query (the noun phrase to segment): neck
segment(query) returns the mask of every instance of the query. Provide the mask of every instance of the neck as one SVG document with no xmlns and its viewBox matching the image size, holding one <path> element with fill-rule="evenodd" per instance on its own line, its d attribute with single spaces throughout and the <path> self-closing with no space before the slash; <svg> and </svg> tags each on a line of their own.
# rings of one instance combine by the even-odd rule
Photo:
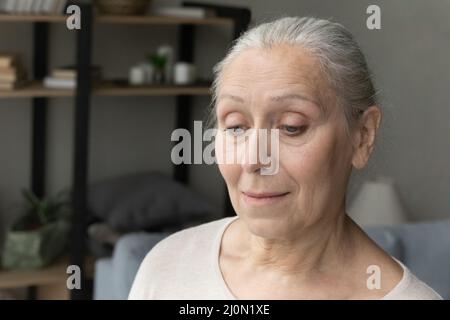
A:
<svg viewBox="0 0 450 320">
<path fill-rule="evenodd" d="M 284 275 L 300 275 L 305 277 L 309 277 L 315 273 L 332 273 L 344 266 L 346 260 L 352 252 L 351 237 L 352 222 L 345 213 L 344 207 L 329 218 L 320 220 L 312 225 L 304 227 L 296 231 L 290 238 L 274 239 L 266 239 L 249 233 L 248 238 L 248 260 L 252 265 L 261 270 L 269 270 L 278 272 Z"/>
</svg>

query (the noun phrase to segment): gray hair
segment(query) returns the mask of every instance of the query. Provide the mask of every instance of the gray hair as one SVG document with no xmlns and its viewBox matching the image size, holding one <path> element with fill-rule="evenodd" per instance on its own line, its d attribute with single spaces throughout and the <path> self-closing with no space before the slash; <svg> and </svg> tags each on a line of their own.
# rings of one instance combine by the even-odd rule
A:
<svg viewBox="0 0 450 320">
<path fill-rule="evenodd" d="M 300 46 L 317 58 L 322 69 L 340 104 L 344 110 L 347 122 L 347 129 L 352 128 L 356 121 L 365 109 L 377 103 L 377 96 L 366 60 L 359 46 L 350 32 L 342 25 L 328 20 L 306 17 L 285 17 L 270 22 L 264 23 L 250 29 L 241 35 L 233 44 L 224 59 L 213 67 L 214 79 L 212 86 L 212 99 L 208 122 L 209 126 L 217 126 L 216 111 L 217 96 L 221 83 L 221 76 L 224 69 L 238 55 L 246 49 L 255 48 L 269 48 L 275 45 L 285 44 Z"/>
</svg>

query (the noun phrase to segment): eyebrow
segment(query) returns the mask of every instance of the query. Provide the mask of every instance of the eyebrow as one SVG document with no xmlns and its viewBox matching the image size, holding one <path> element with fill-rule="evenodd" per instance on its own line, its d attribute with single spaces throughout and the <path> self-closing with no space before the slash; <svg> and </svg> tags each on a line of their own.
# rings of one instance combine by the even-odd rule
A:
<svg viewBox="0 0 450 320">
<path fill-rule="evenodd" d="M 321 104 L 318 103 L 300 94 L 295 94 L 291 93 L 293 94 L 288 94 L 273 96 L 269 99 L 274 102 L 278 102 L 286 100 L 300 100 L 310 102 L 312 103 L 319 108 L 322 113 L 325 113 L 326 111 Z M 225 94 L 220 95 L 218 100 L 225 99 L 229 99 L 239 103 L 245 103 L 244 99 L 238 96 L 230 94 L 225 93 Z"/>
<path fill-rule="evenodd" d="M 302 95 L 298 94 L 287 94 L 283 95 L 280 95 L 271 97 L 270 100 L 272 101 L 279 102 L 285 100 L 300 100 L 312 102 L 311 100 Z"/>
<path fill-rule="evenodd" d="M 294 99 L 300 100 L 313 102 L 311 100 L 299 94 L 285 94 L 287 95 L 282 95 L 274 96 L 269 99 L 272 101 L 279 102 L 283 100 L 296 100 Z M 241 98 L 241 97 L 230 94 L 223 94 L 221 95 L 220 95 L 219 99 L 222 99 L 227 98 L 237 102 L 244 103 L 244 99 Z"/>
<path fill-rule="evenodd" d="M 225 99 L 230 99 L 236 102 L 242 103 L 246 102 L 242 98 L 231 94 L 221 94 L 218 99 L 218 100 Z"/>
</svg>

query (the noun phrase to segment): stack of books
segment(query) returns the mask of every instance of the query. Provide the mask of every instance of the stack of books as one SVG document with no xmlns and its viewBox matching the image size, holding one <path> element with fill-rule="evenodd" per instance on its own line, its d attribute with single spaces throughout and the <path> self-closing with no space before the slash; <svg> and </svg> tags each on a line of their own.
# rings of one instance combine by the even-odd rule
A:
<svg viewBox="0 0 450 320">
<path fill-rule="evenodd" d="M 62 67 L 53 69 L 50 75 L 44 78 L 43 85 L 48 88 L 63 89 L 72 89 L 76 88 L 77 84 L 77 71 L 75 66 L 66 66 Z M 93 82 L 99 81 L 101 77 L 101 72 L 99 66 L 93 66 L 91 70 L 91 75 Z"/>
<path fill-rule="evenodd" d="M 0 11 L 5 13 L 16 14 L 62 14 L 67 4 L 67 0 L 0 0 Z"/>
<path fill-rule="evenodd" d="M 23 85 L 26 81 L 26 73 L 23 67 L 17 54 L 0 53 L 0 90 L 13 90 Z"/>
</svg>

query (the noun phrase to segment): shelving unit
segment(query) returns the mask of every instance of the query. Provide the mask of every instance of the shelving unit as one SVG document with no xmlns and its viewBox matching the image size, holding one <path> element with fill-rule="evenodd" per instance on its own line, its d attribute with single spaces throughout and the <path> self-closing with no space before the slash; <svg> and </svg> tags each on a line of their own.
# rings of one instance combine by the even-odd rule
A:
<svg viewBox="0 0 450 320">
<path fill-rule="evenodd" d="M 85 282 L 86 228 L 88 165 L 89 119 L 92 96 L 146 96 L 169 95 L 176 96 L 176 127 L 190 129 L 192 97 L 196 95 L 210 95 L 210 83 L 202 83 L 186 86 L 167 85 L 134 87 L 107 81 L 94 86 L 91 82 L 90 71 L 92 64 L 92 34 L 96 24 L 123 24 L 148 26 L 155 25 L 178 25 L 178 60 L 193 63 L 195 31 L 195 26 L 224 26 L 231 27 L 233 32 L 232 41 L 248 28 L 251 15 L 247 8 L 230 7 L 193 2 L 183 2 L 181 6 L 200 7 L 214 9 L 217 16 L 212 18 L 198 19 L 171 17 L 143 16 L 94 16 L 91 1 L 77 1 L 82 13 L 81 30 L 77 30 L 76 60 L 77 70 L 77 88 L 72 90 L 43 88 L 42 79 L 47 75 L 48 69 L 49 25 L 53 23 L 65 23 L 67 17 L 63 15 L 10 15 L 0 14 L 0 23 L 33 23 L 33 76 L 35 80 L 23 88 L 11 91 L 0 91 L 0 98 L 32 98 L 32 139 L 31 188 L 39 198 L 45 196 L 45 183 L 47 99 L 57 97 L 71 97 L 75 98 L 74 127 L 74 149 L 72 197 L 72 227 L 70 239 L 71 246 L 68 261 L 72 264 L 80 266 L 83 285 Z M 184 165 L 174 165 L 174 179 L 183 183 L 188 183 L 188 167 Z M 71 290 L 71 299 L 88 299 L 86 290 Z M 227 193 L 224 213 L 230 215 L 233 211 Z"/>
</svg>

